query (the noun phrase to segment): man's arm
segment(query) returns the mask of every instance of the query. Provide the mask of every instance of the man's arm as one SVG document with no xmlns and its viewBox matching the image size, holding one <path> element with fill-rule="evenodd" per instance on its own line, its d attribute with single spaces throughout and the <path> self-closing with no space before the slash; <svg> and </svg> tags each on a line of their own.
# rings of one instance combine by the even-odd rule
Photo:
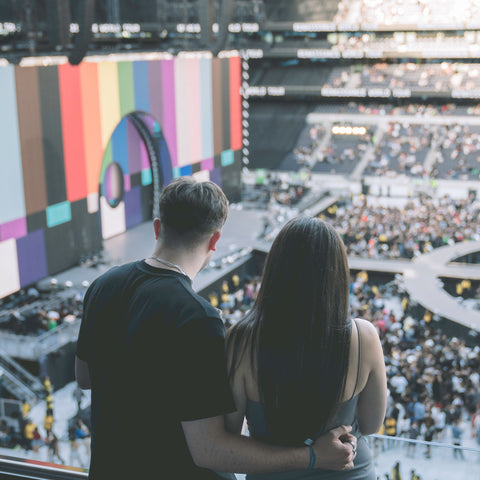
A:
<svg viewBox="0 0 480 480">
<path fill-rule="evenodd" d="M 75 358 L 75 374 L 77 382 L 80 388 L 86 390 L 91 389 L 91 384 L 89 372 L 88 367 L 88 363 L 82 360 L 77 356 Z"/>
<path fill-rule="evenodd" d="M 271 473 L 283 471 L 307 469 L 310 462 L 310 450 L 306 447 L 282 447 L 265 444 L 250 438 L 230 433 L 225 431 L 223 415 L 199 420 L 182 422 L 183 431 L 193 460 L 197 466 L 214 470 L 241 473 Z M 341 426 L 318 438 L 313 446 L 316 457 L 315 468 L 321 468 L 335 470 L 344 470 L 353 468 L 353 461 L 354 457 L 352 444 L 343 442 L 352 441 L 356 447 L 356 438 L 348 433 L 352 428 Z"/>
</svg>

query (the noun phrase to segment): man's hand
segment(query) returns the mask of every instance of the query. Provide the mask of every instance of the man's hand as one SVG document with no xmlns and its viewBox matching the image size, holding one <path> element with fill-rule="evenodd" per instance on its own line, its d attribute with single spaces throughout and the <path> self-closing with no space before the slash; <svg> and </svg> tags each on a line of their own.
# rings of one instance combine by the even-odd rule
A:
<svg viewBox="0 0 480 480">
<path fill-rule="evenodd" d="M 353 427 L 350 426 L 339 426 L 316 439 L 312 446 L 316 456 L 315 468 L 319 468 L 331 470 L 347 470 L 353 468 L 353 461 L 356 455 L 357 438 L 349 433 Z"/>
</svg>

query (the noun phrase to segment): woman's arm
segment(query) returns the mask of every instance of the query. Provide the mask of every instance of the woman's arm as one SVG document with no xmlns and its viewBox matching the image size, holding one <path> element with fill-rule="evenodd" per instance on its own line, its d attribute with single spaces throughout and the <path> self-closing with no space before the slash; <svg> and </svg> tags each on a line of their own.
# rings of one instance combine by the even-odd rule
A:
<svg viewBox="0 0 480 480">
<path fill-rule="evenodd" d="M 387 390 L 386 375 L 383 351 L 378 334 L 374 326 L 369 322 L 357 319 L 357 323 L 359 327 L 361 341 L 362 363 L 369 368 L 369 373 L 366 385 L 359 395 L 357 410 L 357 417 L 361 433 L 365 435 L 376 433 L 378 432 L 384 420 L 385 416 L 387 400 Z"/>
<path fill-rule="evenodd" d="M 246 412 L 247 397 L 246 393 L 245 384 L 243 377 L 238 370 L 232 382 L 232 392 L 237 411 L 233 413 L 225 415 L 225 428 L 227 432 L 241 434 Z"/>
<path fill-rule="evenodd" d="M 237 366 L 234 373 L 233 378 L 231 378 L 231 386 L 233 398 L 237 409 L 237 411 L 233 413 L 225 415 L 225 431 L 232 433 L 241 434 L 245 416 L 246 415 L 247 399 L 245 376 L 245 370 L 247 368 L 245 364 L 248 359 L 248 355 L 244 353 Z M 229 372 L 232 367 L 233 358 L 234 342 L 228 342 L 229 336 L 233 333 L 231 328 L 227 333 L 227 368 Z M 245 349 L 244 344 L 241 348 Z"/>
</svg>

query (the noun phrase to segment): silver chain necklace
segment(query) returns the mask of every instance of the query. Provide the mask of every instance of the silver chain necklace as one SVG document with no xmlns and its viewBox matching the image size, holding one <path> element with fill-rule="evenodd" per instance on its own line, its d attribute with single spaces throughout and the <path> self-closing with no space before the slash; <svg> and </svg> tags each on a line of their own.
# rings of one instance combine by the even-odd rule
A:
<svg viewBox="0 0 480 480">
<path fill-rule="evenodd" d="M 158 257 L 152 256 L 148 257 L 151 259 L 157 260 L 156 261 L 165 265 L 171 268 L 177 269 L 179 272 L 188 277 L 187 273 L 178 265 L 172 263 Z"/>
</svg>

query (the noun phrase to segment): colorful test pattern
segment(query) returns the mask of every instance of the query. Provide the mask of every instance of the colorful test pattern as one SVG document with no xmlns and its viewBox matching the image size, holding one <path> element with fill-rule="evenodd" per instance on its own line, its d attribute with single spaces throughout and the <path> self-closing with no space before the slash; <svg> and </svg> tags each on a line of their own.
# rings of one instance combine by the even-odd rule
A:
<svg viewBox="0 0 480 480">
<path fill-rule="evenodd" d="M 213 58 L 206 54 L 185 54 L 174 58 L 131 60 L 92 59 L 76 67 L 67 64 L 46 66 L 10 66 L 0 67 L 0 218 L 0 299 L 40 279 L 78 264 L 81 256 L 100 251 L 103 239 L 119 233 L 151 217 L 153 185 L 157 182 L 161 187 L 177 176 L 192 175 L 217 182 L 233 200 L 238 194 L 242 143 L 241 80 L 240 57 Z M 159 161 L 159 171 L 152 167 L 144 130 L 154 139 Z"/>
</svg>

